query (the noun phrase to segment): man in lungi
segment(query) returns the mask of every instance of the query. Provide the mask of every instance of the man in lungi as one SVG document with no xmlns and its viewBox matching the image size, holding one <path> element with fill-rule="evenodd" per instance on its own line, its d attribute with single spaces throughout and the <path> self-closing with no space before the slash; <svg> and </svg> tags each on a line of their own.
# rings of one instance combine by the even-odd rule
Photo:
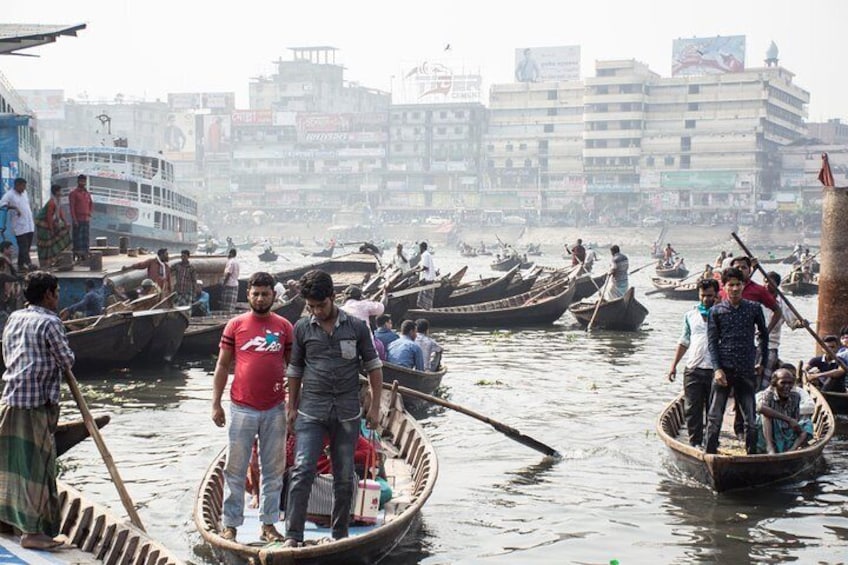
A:
<svg viewBox="0 0 848 565">
<path fill-rule="evenodd" d="M 57 475 L 54 433 L 58 422 L 60 381 L 65 369 L 72 366 L 75 358 L 67 339 L 62 323 L 56 313 L 59 302 L 58 278 L 46 272 L 34 271 L 26 275 L 24 295 L 29 305 L 24 309 L 13 312 L 9 317 L 3 332 L 3 357 L 7 368 L 3 374 L 4 387 L 0 401 L 0 518 L 0 530 L 13 528 L 21 533 L 21 547 L 48 551 L 63 544 L 55 539 L 60 527 L 60 510 L 56 480 Z"/>
</svg>

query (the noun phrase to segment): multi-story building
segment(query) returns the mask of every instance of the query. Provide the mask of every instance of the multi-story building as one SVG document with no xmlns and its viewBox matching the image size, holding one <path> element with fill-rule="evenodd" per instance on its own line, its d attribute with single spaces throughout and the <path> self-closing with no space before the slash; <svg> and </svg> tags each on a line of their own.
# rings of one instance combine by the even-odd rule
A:
<svg viewBox="0 0 848 565">
<path fill-rule="evenodd" d="M 829 144 L 848 145 L 848 124 L 842 123 L 841 119 L 837 118 L 833 118 L 823 122 L 807 122 L 808 137 L 819 140 L 825 144 Z"/>
<path fill-rule="evenodd" d="M 27 182 L 27 192 L 32 203 L 36 209 L 41 206 L 42 192 L 41 140 L 32 113 L 24 101 L 10 85 L 4 76 L 0 73 L 0 183 L 3 193 L 11 189 L 15 178 L 24 178 Z"/>
<path fill-rule="evenodd" d="M 428 213 L 442 214 L 470 209 L 479 210 L 483 204 L 479 190 L 482 167 L 482 140 L 486 125 L 486 110 L 480 102 L 436 104 L 393 104 L 390 111 L 387 168 L 385 175 L 385 191 L 380 194 L 380 210 L 390 215 L 402 215 Z"/>
<path fill-rule="evenodd" d="M 552 219 L 574 218 L 582 209 L 584 193 L 583 154 L 584 84 L 579 81 L 558 81 L 554 82 L 523 82 L 493 85 L 490 90 L 488 130 L 485 136 L 485 179 L 481 193 L 481 201 L 484 209 L 499 209 L 511 214 L 535 216 L 539 211 Z"/>
<path fill-rule="evenodd" d="M 330 219 L 334 211 L 344 207 L 359 208 L 366 215 L 381 187 L 381 174 L 385 167 L 389 94 L 344 82 L 344 67 L 335 62 L 336 49 L 331 47 L 292 48 L 294 60 L 276 62 L 276 75 L 254 79 L 250 85 L 250 109 L 233 112 L 233 207 L 244 211 L 261 206 L 265 213 L 282 217 L 293 214 L 319 216 Z"/>
<path fill-rule="evenodd" d="M 703 217 L 719 213 L 773 211 L 776 207 L 775 195 L 779 187 L 779 149 L 805 135 L 806 106 L 809 102 L 810 94 L 793 83 L 793 74 L 781 67 L 774 66 L 713 75 L 664 78 L 649 84 L 648 111 L 642 145 L 640 183 L 646 207 L 657 212 Z"/>
</svg>

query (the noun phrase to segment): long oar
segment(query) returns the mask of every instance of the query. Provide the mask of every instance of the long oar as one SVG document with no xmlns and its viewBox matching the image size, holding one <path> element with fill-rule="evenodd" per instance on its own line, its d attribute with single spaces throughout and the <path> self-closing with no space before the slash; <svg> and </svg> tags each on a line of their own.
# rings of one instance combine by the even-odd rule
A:
<svg viewBox="0 0 848 565">
<path fill-rule="evenodd" d="M 655 265 L 656 265 L 656 260 L 651 261 L 651 262 L 644 265 L 633 270 L 628 273 L 630 275 L 634 274 L 650 266 Z"/>
<path fill-rule="evenodd" d="M 72 370 L 68 366 L 65 370 L 65 379 L 82 415 L 87 430 L 94 441 L 117 489 L 122 503 L 126 510 L 133 525 L 141 530 L 145 531 L 139 516 L 120 476 L 110 453 L 104 442 L 80 389 Z"/>
<path fill-rule="evenodd" d="M 488 424 L 492 426 L 495 430 L 505 435 L 515 441 L 551 457 L 559 459 L 563 456 L 555 449 L 533 438 L 528 436 L 509 426 L 486 416 L 454 403 L 405 387 L 397 385 L 397 390 L 403 395 L 419 399 L 448 408 Z M 391 390 L 393 385 L 388 383 L 382 383 L 384 389 Z"/>
<path fill-rule="evenodd" d="M 799 312 L 780 289 L 778 285 L 772 285 L 775 289 L 779 297 L 780 297 L 797 319 L 802 321 L 803 326 L 822 349 L 826 352 L 839 364 L 842 369 L 848 373 L 848 365 L 843 360 L 836 356 L 836 354 L 810 326 L 809 321 L 803 316 Z M 745 254 L 750 258 L 754 259 L 754 256 L 736 233 L 732 232 L 731 234 Z M 759 261 L 756 261 L 756 268 L 768 279 L 768 275 L 764 268 L 760 265 Z"/>
<path fill-rule="evenodd" d="M 603 286 L 603 290 L 599 294 L 599 298 L 597 302 L 592 316 L 587 327 L 586 331 L 591 332 L 600 307 L 604 299 L 604 295 L 610 280 L 614 277 L 608 274 Z"/>
</svg>

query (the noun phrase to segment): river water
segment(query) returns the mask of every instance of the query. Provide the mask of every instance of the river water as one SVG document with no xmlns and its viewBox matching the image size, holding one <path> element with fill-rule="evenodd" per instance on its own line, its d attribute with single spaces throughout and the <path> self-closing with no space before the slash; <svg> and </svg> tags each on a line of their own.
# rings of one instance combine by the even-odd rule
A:
<svg viewBox="0 0 848 565">
<path fill-rule="evenodd" d="M 475 420 L 449 410 L 431 409 L 421 419 L 436 449 L 440 465 L 439 479 L 416 527 L 384 563 L 611 563 L 654 563 L 839 562 L 848 554 L 848 424 L 843 420 L 826 452 L 827 469 L 819 478 L 767 490 L 718 495 L 678 472 L 654 428 L 662 407 L 682 389 L 682 365 L 678 382 L 668 383 L 665 378 L 680 330 L 683 312 L 694 305 L 643 294 L 650 289 L 651 266 L 630 277 L 639 299 L 651 311 L 640 332 L 583 332 L 568 313 L 552 327 L 498 331 L 433 329 L 432 335 L 446 348 L 443 361 L 450 369 L 443 382 L 445 398 L 503 422 L 558 449 L 565 457 L 554 463 Z M 226 432 L 214 426 L 209 415 L 214 358 L 180 359 L 171 367 L 111 371 L 84 375 L 83 389 L 95 413 L 110 412 L 114 418 L 103 434 L 148 532 L 191 563 L 215 563 L 191 521 L 196 490 L 209 463 L 226 442 Z M 118 495 L 92 442 L 86 442 L 62 458 L 63 479 L 124 516 Z M 785 330 L 780 357 L 794 363 L 813 356 L 814 344 L 806 332 Z M 463 259 L 449 250 L 438 250 L 434 260 L 443 273 L 469 262 L 469 276 L 488 275 L 488 258 Z M 791 299 L 802 314 L 815 321 L 816 297 Z M 716 253 L 686 256 L 691 269 L 710 261 Z M 631 255 L 632 270 L 648 262 L 648 256 Z M 558 256 L 540 257 L 541 264 L 560 265 Z M 66 399 L 62 413 L 68 418 L 76 408 Z M 259 266 L 246 257 L 243 273 Z M 273 270 L 289 268 L 282 261 Z"/>
</svg>

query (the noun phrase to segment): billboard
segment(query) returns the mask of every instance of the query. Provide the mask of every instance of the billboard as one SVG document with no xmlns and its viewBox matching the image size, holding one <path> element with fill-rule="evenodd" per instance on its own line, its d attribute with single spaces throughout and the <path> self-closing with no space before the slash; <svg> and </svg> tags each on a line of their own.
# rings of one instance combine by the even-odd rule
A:
<svg viewBox="0 0 848 565">
<path fill-rule="evenodd" d="M 550 47 L 527 47 L 515 49 L 514 76 L 516 82 L 574 81 L 580 80 L 580 46 L 554 46 Z"/>
<path fill-rule="evenodd" d="M 740 72 L 744 70 L 745 52 L 745 36 L 718 36 L 710 38 L 677 39 L 673 41 L 672 68 L 672 76 L 695 76 L 709 74 L 721 74 L 729 72 Z"/>
<path fill-rule="evenodd" d="M 163 150 L 167 159 L 177 161 L 194 159 L 195 146 L 196 142 L 196 115 L 192 112 L 173 112 L 168 115 L 167 123 L 164 129 Z"/>
<path fill-rule="evenodd" d="M 410 104 L 454 103 L 463 102 L 469 102 L 473 103 L 481 101 L 482 81 L 481 75 L 467 73 L 463 71 L 457 73 L 451 65 L 445 62 L 431 61 L 425 61 L 419 64 L 405 65 L 400 74 L 400 91 L 393 91 L 393 103 Z"/>
<path fill-rule="evenodd" d="M 17 90 L 16 92 L 23 98 L 27 106 L 33 111 L 39 120 L 65 120 L 64 90 Z"/>
<path fill-rule="evenodd" d="M 223 157 L 230 151 L 231 129 L 231 114 L 226 114 L 218 115 L 208 114 L 202 116 L 203 131 L 201 132 L 202 138 L 202 147 L 206 158 L 219 158 Z"/>
</svg>

